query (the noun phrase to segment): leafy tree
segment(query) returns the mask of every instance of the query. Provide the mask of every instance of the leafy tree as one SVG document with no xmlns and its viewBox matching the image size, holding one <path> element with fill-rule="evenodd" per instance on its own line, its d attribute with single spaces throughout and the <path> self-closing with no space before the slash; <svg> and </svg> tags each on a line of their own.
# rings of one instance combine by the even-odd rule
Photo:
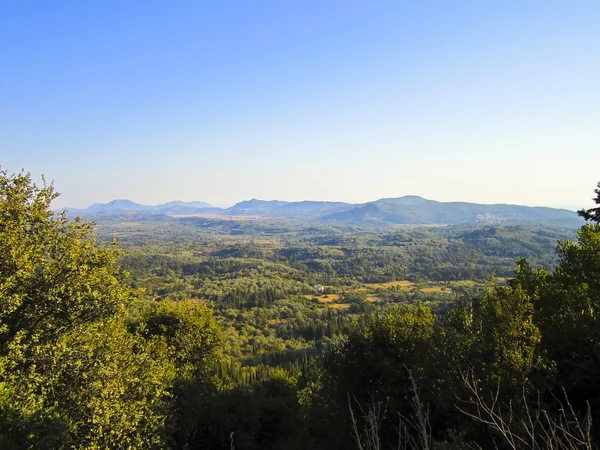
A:
<svg viewBox="0 0 600 450">
<path fill-rule="evenodd" d="M 534 366 L 537 347 L 541 338 L 539 328 L 533 323 L 534 306 L 532 300 L 523 289 L 518 286 L 514 287 L 492 286 L 486 292 L 474 310 L 473 333 L 475 337 L 475 353 L 470 355 L 477 361 L 477 371 L 481 377 L 496 383 L 501 379 L 505 382 L 521 382 L 525 380 Z"/>
<path fill-rule="evenodd" d="M 149 338 L 158 336 L 163 337 L 168 345 L 170 356 L 178 368 L 179 377 L 205 381 L 214 375 L 215 365 L 220 356 L 220 349 L 222 342 L 222 332 L 213 315 L 211 308 L 204 303 L 191 301 L 183 302 L 162 302 L 144 310 L 139 320 L 132 327 L 142 336 Z"/>
<path fill-rule="evenodd" d="M 45 184 L 40 189 L 32 182 L 29 174 L 23 173 L 11 176 L 5 171 L 0 171 L 0 334 L 5 345 L 18 341 L 22 345 L 35 342 L 48 342 L 79 326 L 108 318 L 123 311 L 132 298 L 130 290 L 121 283 L 122 276 L 117 263 L 120 253 L 115 243 L 108 247 L 99 247 L 94 236 L 92 224 L 78 219 L 69 223 L 65 213 L 55 214 L 50 207 L 51 201 L 58 196 L 52 185 Z"/>
<path fill-rule="evenodd" d="M 536 319 L 542 333 L 542 347 L 548 366 L 552 368 L 551 378 L 546 378 L 546 385 L 564 387 L 570 400 L 580 411 L 586 409 L 586 403 L 590 402 L 595 419 L 600 409 L 600 381 L 597 376 L 600 369 L 600 223 L 587 223 L 579 230 L 577 242 L 562 241 L 557 248 L 559 263 L 555 271 L 537 286 Z"/>
<path fill-rule="evenodd" d="M 593 222 L 600 223 L 600 206 L 589 209 L 583 209 L 578 211 L 578 214 L 582 217 L 587 221 L 591 221 Z M 597 194 L 595 198 L 592 199 L 596 205 L 600 205 L 600 183 L 599 181 L 597 187 L 598 188 L 593 191 Z"/>
<path fill-rule="evenodd" d="M 291 449 L 310 448 L 305 441 L 306 436 L 302 436 L 303 431 L 296 379 L 281 369 L 274 369 L 265 377 L 250 385 L 241 385 L 219 391 L 205 401 L 205 406 L 193 417 L 197 422 L 194 432 L 187 443 L 187 448 L 194 449 L 217 448 L 228 449 L 232 447 L 241 450 L 268 449 Z"/>
<path fill-rule="evenodd" d="M 425 367 L 432 354 L 431 338 L 434 332 L 434 317 L 430 309 L 420 306 L 394 307 L 384 314 L 372 317 L 372 322 L 363 329 L 356 329 L 342 343 L 325 354 L 323 362 L 323 374 L 320 381 L 321 389 L 313 394 L 323 398 L 307 402 L 321 405 L 321 411 L 317 407 L 311 412 L 320 419 L 314 426 L 314 432 L 326 443 L 325 448 L 346 448 L 353 445 L 351 435 L 351 420 L 348 407 L 348 396 L 366 411 L 371 402 L 387 404 L 388 410 L 392 412 L 392 418 L 381 431 L 385 439 L 393 439 L 397 434 L 395 428 L 398 422 L 393 417 L 397 412 L 406 413 L 411 406 L 404 400 L 412 395 L 412 376 L 425 384 Z"/>
<path fill-rule="evenodd" d="M 166 301 L 151 306 L 142 311 L 140 318 L 129 325 L 136 335 L 150 340 L 159 339 L 167 345 L 165 358 L 171 361 L 177 372 L 172 386 L 173 403 L 169 425 L 173 444 L 178 448 L 190 448 L 193 442 L 208 402 L 217 394 L 217 388 L 220 383 L 216 376 L 216 364 L 221 356 L 222 332 L 209 307 L 204 303 L 190 301 L 177 303 Z"/>
<path fill-rule="evenodd" d="M 146 338 L 129 333 L 121 318 L 133 297 L 132 291 L 122 283 L 123 276 L 117 264 L 119 252 L 116 246 L 100 247 L 93 235 L 93 225 L 78 219 L 70 223 L 64 214 L 54 214 L 49 205 L 57 195 L 51 185 L 35 186 L 28 174 L 8 175 L 4 170 L 0 175 L 0 380 L 0 445 L 4 448 L 162 448 L 166 442 L 165 426 L 171 406 L 170 389 L 176 369 L 169 359 L 165 339 L 159 336 Z"/>
</svg>

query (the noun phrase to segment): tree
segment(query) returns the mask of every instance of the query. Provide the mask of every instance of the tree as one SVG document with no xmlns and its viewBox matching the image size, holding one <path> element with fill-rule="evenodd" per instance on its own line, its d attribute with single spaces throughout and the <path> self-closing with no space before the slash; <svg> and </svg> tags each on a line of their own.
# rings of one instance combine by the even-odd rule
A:
<svg viewBox="0 0 600 450">
<path fill-rule="evenodd" d="M 123 275 L 118 265 L 119 251 L 115 243 L 107 247 L 100 246 L 93 235 L 93 225 L 80 219 L 69 221 L 65 213 L 55 214 L 49 206 L 58 194 L 46 183 L 40 188 L 33 184 L 29 174 L 8 175 L 5 170 L 0 173 L 0 448 L 162 448 L 167 444 L 165 428 L 172 402 L 170 391 L 176 368 L 170 359 L 165 338 L 161 336 L 141 336 L 129 333 L 123 321 L 124 312 L 135 295 L 123 282 Z"/>
<path fill-rule="evenodd" d="M 196 439 L 195 434 L 198 427 L 198 418 L 203 415 L 208 401 L 214 399 L 219 381 L 216 377 L 216 364 L 221 354 L 222 335 L 221 330 L 214 317 L 211 308 L 202 302 L 192 301 L 174 303 L 166 301 L 161 302 L 143 310 L 139 319 L 130 325 L 135 334 L 149 340 L 159 339 L 166 344 L 167 352 L 166 358 L 172 361 L 177 373 L 172 386 L 173 404 L 170 421 L 173 442 L 177 448 L 189 448 Z"/>
<path fill-rule="evenodd" d="M 164 338 L 169 348 L 170 356 L 177 366 L 180 378 L 188 378 L 195 381 L 209 381 L 214 374 L 215 364 L 219 358 L 222 339 L 221 329 L 214 318 L 211 308 L 205 303 L 194 301 L 184 301 L 176 303 L 162 302 L 144 310 L 134 327 L 137 333 L 146 338 L 160 336 Z"/>
<path fill-rule="evenodd" d="M 478 367 L 477 371 L 484 377 L 493 382 L 500 380 L 514 382 L 517 388 L 519 382 L 525 380 L 536 362 L 535 356 L 537 347 L 540 341 L 540 331 L 533 321 L 534 307 L 530 297 L 520 286 L 508 287 L 494 285 L 488 288 L 474 311 L 473 328 L 472 332 L 476 339 L 475 346 L 475 353 Z"/>
<path fill-rule="evenodd" d="M 50 342 L 63 334 L 80 326 L 105 319 L 123 311 L 132 299 L 131 291 L 122 283 L 122 275 L 117 263 L 120 253 L 116 244 L 100 248 L 93 234 L 93 225 L 78 218 L 71 222 L 67 218 L 66 213 L 56 214 L 50 209 L 50 204 L 58 195 L 51 184 L 38 188 L 27 173 L 9 176 L 6 171 L 0 171 L 0 331 L 3 343 L 2 353 L 13 344 L 27 345 L 34 342 Z"/>
<path fill-rule="evenodd" d="M 588 209 L 583 209 L 578 211 L 578 214 L 582 217 L 587 221 L 592 221 L 600 224 L 600 206 L 599 207 Z M 600 205 L 600 186 L 600 182 L 597 183 L 598 188 L 593 191 L 597 194 L 595 198 L 592 199 L 596 205 Z"/>
<path fill-rule="evenodd" d="M 314 394 L 320 397 L 321 410 L 315 409 L 314 414 L 323 417 L 322 423 L 316 423 L 315 432 L 322 434 L 332 448 L 346 448 L 352 445 L 351 419 L 348 404 L 348 397 L 350 394 L 353 406 L 367 411 L 372 404 L 386 404 L 390 411 L 408 416 L 412 413 L 412 406 L 404 400 L 412 396 L 414 379 L 423 384 L 424 394 L 424 400 L 430 392 L 429 380 L 422 380 L 428 376 L 426 366 L 430 360 L 436 356 L 432 354 L 432 337 L 435 331 L 435 317 L 429 308 L 419 305 L 415 307 L 410 305 L 403 308 L 395 306 L 380 316 L 373 316 L 370 324 L 363 329 L 356 329 L 339 345 L 326 352 L 323 359 L 323 372 L 321 389 Z M 393 442 L 397 438 L 396 419 L 389 417 L 380 429 L 382 442 Z"/>
</svg>

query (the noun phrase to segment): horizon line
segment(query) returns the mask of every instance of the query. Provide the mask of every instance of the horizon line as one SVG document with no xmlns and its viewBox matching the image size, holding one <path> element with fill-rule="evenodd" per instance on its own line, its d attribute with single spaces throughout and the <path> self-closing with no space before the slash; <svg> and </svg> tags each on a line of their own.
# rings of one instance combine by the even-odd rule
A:
<svg viewBox="0 0 600 450">
<path fill-rule="evenodd" d="M 171 200 L 164 202 L 154 204 L 140 203 L 134 200 L 125 198 L 116 198 L 106 202 L 95 202 L 90 204 L 86 207 L 72 207 L 68 206 L 56 209 L 54 211 L 86 210 L 96 205 L 107 205 L 114 202 L 121 201 L 131 202 L 139 206 L 152 207 L 160 206 L 175 202 L 188 203 L 206 203 L 208 208 L 216 208 L 226 210 L 235 206 L 241 203 L 253 201 L 270 202 L 282 202 L 287 204 L 311 202 L 324 203 L 341 203 L 354 206 L 360 206 L 378 202 L 378 201 L 399 199 L 409 197 L 415 197 L 424 200 L 433 202 L 446 204 L 451 203 L 463 203 L 481 205 L 489 205 L 494 206 L 498 205 L 515 206 L 521 206 L 533 208 L 542 208 L 561 209 L 576 212 L 585 206 L 581 206 L 554 204 L 525 204 L 501 202 L 495 203 L 487 203 L 459 200 L 443 201 L 430 199 L 414 194 L 408 194 L 397 197 L 382 197 L 372 201 L 354 203 L 353 202 L 334 200 L 312 200 L 308 199 L 302 200 L 260 199 L 255 197 L 231 203 L 227 203 L 213 204 L 207 201 L 201 200 L 192 200 L 188 201 L 182 200 Z"/>
</svg>

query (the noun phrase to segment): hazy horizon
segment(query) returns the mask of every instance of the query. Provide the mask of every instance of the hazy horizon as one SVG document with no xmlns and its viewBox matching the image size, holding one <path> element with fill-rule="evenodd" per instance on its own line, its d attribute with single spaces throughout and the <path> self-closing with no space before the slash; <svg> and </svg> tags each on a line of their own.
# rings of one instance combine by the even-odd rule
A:
<svg viewBox="0 0 600 450">
<path fill-rule="evenodd" d="M 301 2 L 74 2 L 6 2 L 0 5 L 0 53 L 4 65 L 0 77 L 0 166 L 12 173 L 26 169 L 38 183 L 43 173 L 62 194 L 53 207 L 81 208 L 123 197 L 144 204 L 199 200 L 221 207 L 252 198 L 292 201 L 315 200 L 363 203 L 383 198 L 417 195 L 431 200 L 496 204 L 501 203 L 576 209 L 589 206 L 600 175 L 599 151 L 600 145 L 600 47 L 600 2 L 479 2 L 309 1 Z"/>
<path fill-rule="evenodd" d="M 128 198 L 115 198 L 102 202 L 96 202 L 81 206 L 74 206 L 72 205 L 59 207 L 55 209 L 85 209 L 88 207 L 99 204 L 106 204 L 115 201 L 131 201 L 138 204 L 146 206 L 158 206 L 173 201 L 192 202 L 196 201 L 208 203 L 213 207 L 224 209 L 226 209 L 244 201 L 255 200 L 269 201 L 298 202 L 308 201 L 325 202 L 341 202 L 351 204 L 360 204 L 374 202 L 385 198 L 375 198 L 365 202 L 346 202 L 342 200 L 302 199 L 304 200 L 288 200 L 280 198 L 273 198 L 263 199 L 249 198 L 241 199 L 233 203 L 225 204 L 214 204 L 201 199 L 186 200 L 174 199 L 164 202 L 141 202 Z M 581 207 L 575 207 L 567 205 L 528 205 L 515 203 L 514 205 L 537 207 L 547 207 L 561 209 L 565 209 L 575 211 L 581 209 Z M 450 202 L 480 203 L 478 202 L 468 202 L 461 200 L 451 200 Z M 438 200 L 430 198 L 425 198 L 428 200 L 443 202 Z M 406 194 L 406 196 L 418 196 L 415 194 Z M 501 202 L 496 204 L 510 204 L 512 203 Z M 404 196 L 392 197 L 394 198 L 405 197 Z"/>
</svg>

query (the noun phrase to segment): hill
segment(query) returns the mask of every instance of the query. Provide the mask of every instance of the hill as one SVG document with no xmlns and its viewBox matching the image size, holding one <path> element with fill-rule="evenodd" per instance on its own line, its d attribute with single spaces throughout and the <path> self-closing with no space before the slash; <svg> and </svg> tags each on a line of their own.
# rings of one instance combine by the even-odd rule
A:
<svg viewBox="0 0 600 450">
<path fill-rule="evenodd" d="M 222 209 L 214 208 L 209 204 L 205 202 L 195 201 L 190 202 L 178 201 L 174 201 L 154 206 L 141 204 L 125 199 L 117 199 L 104 204 L 96 203 L 85 209 L 78 209 L 66 208 L 70 215 L 91 216 L 120 216 L 126 214 L 128 215 L 134 213 L 156 215 L 173 215 L 196 214 L 219 211 Z"/>
<path fill-rule="evenodd" d="M 321 220 L 360 224 L 371 223 L 408 224 L 443 224 L 447 225 L 470 224 L 541 224 L 571 227 L 579 227 L 583 222 L 574 211 L 543 207 L 532 207 L 516 205 L 498 204 L 492 205 L 461 202 L 441 202 L 429 200 L 416 196 L 404 196 L 406 197 L 381 199 L 374 202 L 356 206 L 352 209 L 346 211 L 334 213 L 324 216 Z"/>
<path fill-rule="evenodd" d="M 341 202 L 313 201 L 288 202 L 280 201 L 268 201 L 254 199 L 238 203 L 224 212 L 224 214 L 231 215 L 251 215 L 281 217 L 310 219 L 318 218 L 324 215 L 353 208 L 355 205 Z"/>
<path fill-rule="evenodd" d="M 224 214 L 231 215 L 269 215 L 274 213 L 278 209 L 288 204 L 288 202 L 273 200 L 274 201 L 269 201 L 254 199 L 243 201 L 238 203 L 224 211 Z"/>
<path fill-rule="evenodd" d="M 249 216 L 268 218 L 286 218 L 290 219 L 373 226 L 383 226 L 407 224 L 471 225 L 475 224 L 490 225 L 504 224 L 509 225 L 546 225 L 576 228 L 582 225 L 583 221 L 574 211 L 544 207 L 533 207 L 503 204 L 481 204 L 462 202 L 439 202 L 412 195 L 396 198 L 386 198 L 362 204 L 352 204 L 341 202 L 311 201 L 290 202 L 274 200 L 268 201 L 256 199 L 246 200 L 226 209 L 216 208 L 205 202 L 190 202 L 174 201 L 154 206 L 142 205 L 129 200 L 114 200 L 105 204 L 95 204 L 84 210 L 69 210 L 70 215 L 95 216 L 119 216 L 137 214 L 173 216 L 194 215 Z"/>
</svg>

